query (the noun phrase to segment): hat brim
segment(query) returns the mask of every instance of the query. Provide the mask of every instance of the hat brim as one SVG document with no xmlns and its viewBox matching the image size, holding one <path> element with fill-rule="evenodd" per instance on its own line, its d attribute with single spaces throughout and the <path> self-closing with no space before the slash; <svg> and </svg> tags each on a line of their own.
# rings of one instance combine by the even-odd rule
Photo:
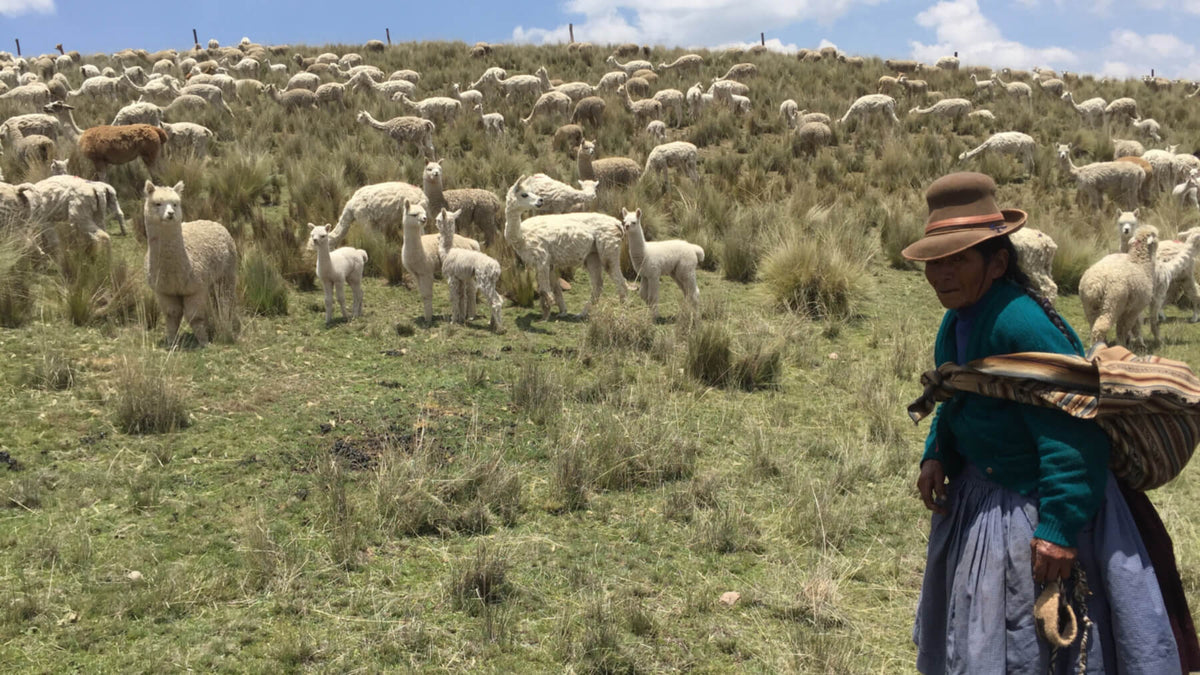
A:
<svg viewBox="0 0 1200 675">
<path fill-rule="evenodd" d="M 914 261 L 929 261 L 959 253 L 985 240 L 1009 234 L 1021 228 L 1026 223 L 1027 213 L 1018 209 L 1001 209 L 1002 221 L 984 226 L 944 231 L 936 231 L 923 237 L 901 251 L 902 257 Z"/>
</svg>

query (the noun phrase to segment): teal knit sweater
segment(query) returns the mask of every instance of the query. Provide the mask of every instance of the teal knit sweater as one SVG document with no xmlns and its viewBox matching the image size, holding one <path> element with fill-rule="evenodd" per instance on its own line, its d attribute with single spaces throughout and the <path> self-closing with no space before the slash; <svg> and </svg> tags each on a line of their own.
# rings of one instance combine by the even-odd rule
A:
<svg viewBox="0 0 1200 675">
<path fill-rule="evenodd" d="M 978 466 L 990 479 L 1011 490 L 1027 495 L 1038 492 L 1039 520 L 1034 536 L 1064 546 L 1075 546 L 1078 531 L 1097 511 L 1105 493 L 1110 443 L 1105 433 L 1092 421 L 1076 419 L 1060 411 L 962 392 L 940 406 L 930 428 L 923 460 L 940 459 L 949 478 L 961 473 L 966 460 Z M 972 308 L 973 317 L 964 362 L 998 354 L 1033 351 L 1082 355 L 1082 344 L 1072 330 L 1070 340 L 1052 323 L 1040 306 L 1017 285 L 1001 279 Z M 955 362 L 957 310 L 946 311 L 935 344 L 935 363 Z"/>
</svg>

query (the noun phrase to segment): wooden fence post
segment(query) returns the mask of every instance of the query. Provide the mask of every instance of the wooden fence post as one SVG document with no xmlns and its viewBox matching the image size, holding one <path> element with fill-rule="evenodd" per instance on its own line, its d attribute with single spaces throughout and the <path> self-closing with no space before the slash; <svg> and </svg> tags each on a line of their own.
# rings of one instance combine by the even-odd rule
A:
<svg viewBox="0 0 1200 675">
<path fill-rule="evenodd" d="M 197 31 L 194 27 L 192 30 L 193 37 L 193 41 L 195 45 L 199 45 L 197 33 Z"/>
<path fill-rule="evenodd" d="M 573 24 L 569 23 L 568 25 L 569 31 L 569 39 L 570 43 L 574 43 Z"/>
<path fill-rule="evenodd" d="M 760 33 L 760 44 L 765 47 L 765 33 L 761 32 Z"/>
<path fill-rule="evenodd" d="M 391 46 L 390 29 L 391 28 L 385 28 L 385 31 L 388 45 Z"/>
<path fill-rule="evenodd" d="M 21 56 L 21 49 L 19 39 L 15 39 L 17 54 L 19 56 Z"/>
</svg>

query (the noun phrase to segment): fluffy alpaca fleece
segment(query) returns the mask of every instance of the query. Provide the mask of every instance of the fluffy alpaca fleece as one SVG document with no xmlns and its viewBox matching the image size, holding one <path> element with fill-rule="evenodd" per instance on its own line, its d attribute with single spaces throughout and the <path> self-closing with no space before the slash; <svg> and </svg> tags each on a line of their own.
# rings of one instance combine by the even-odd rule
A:
<svg viewBox="0 0 1200 675">
<path fill-rule="evenodd" d="M 822 148 L 833 144 L 833 135 L 832 130 L 827 123 L 816 121 L 807 121 L 800 124 L 795 133 L 798 146 L 805 154 L 811 155 L 816 153 Z"/>
<path fill-rule="evenodd" d="M 985 152 L 989 154 L 996 153 L 1012 155 L 1021 160 L 1026 172 L 1032 174 L 1034 167 L 1034 153 L 1036 145 L 1032 137 L 1021 132 L 1009 131 L 994 134 L 974 149 L 963 152 L 958 157 L 959 161 L 965 161 Z"/>
<path fill-rule="evenodd" d="M 646 175 L 656 170 L 664 179 L 668 179 L 668 169 L 673 167 L 684 171 L 693 182 L 699 182 L 698 163 L 698 149 L 694 144 L 684 141 L 676 141 L 658 145 L 652 149 L 648 156 L 643 174 Z"/>
<path fill-rule="evenodd" d="M 441 270 L 440 238 L 438 234 L 423 235 L 423 231 L 427 222 L 426 209 L 420 204 L 403 199 L 401 209 L 404 238 L 401 251 L 401 257 L 403 266 L 414 278 L 423 301 L 424 317 L 427 326 L 432 324 L 432 296 L 434 275 Z M 454 247 L 478 251 L 480 247 L 477 241 L 456 234 L 453 239 Z M 470 310 L 473 315 L 473 305 Z"/>
<path fill-rule="evenodd" d="M 475 188 L 443 190 L 443 173 L 442 160 L 427 163 L 423 173 L 423 187 L 429 212 L 440 212 L 443 208 L 464 214 L 459 222 L 460 227 L 470 224 L 483 235 L 486 244 L 490 246 L 494 240 L 497 232 L 497 225 L 502 209 L 502 204 L 496 195 L 487 190 Z"/>
<path fill-rule="evenodd" d="M 596 86 L 597 91 L 611 92 L 615 92 L 618 87 L 628 81 L 629 75 L 622 71 L 611 71 L 603 75 Z"/>
<path fill-rule="evenodd" d="M 571 116 L 571 123 L 578 125 L 587 123 L 592 130 L 598 129 L 603 123 L 603 118 L 607 105 L 605 100 L 598 96 L 588 96 L 577 102 Z"/>
<path fill-rule="evenodd" d="M 29 220 L 36 204 L 36 189 L 33 184 L 25 183 L 14 185 L 2 182 L 0 177 L 0 227 L 8 227 L 11 223 Z"/>
<path fill-rule="evenodd" d="M 699 309 L 699 293 L 696 275 L 697 266 L 704 260 L 704 248 L 683 240 L 673 240 L 646 242 L 641 224 L 642 212 L 640 208 L 632 212 L 622 208 L 622 220 L 621 227 L 628 243 L 630 260 L 641 282 L 638 293 L 649 307 L 653 318 L 658 318 L 659 281 L 662 276 L 670 276 L 676 283 L 693 310 Z"/>
<path fill-rule="evenodd" d="M 499 262 L 482 252 L 454 247 L 455 225 L 459 213 L 442 209 L 435 219 L 439 233 L 439 251 L 442 261 L 442 275 L 448 281 L 453 323 L 464 323 L 473 314 L 476 290 L 480 290 L 491 308 L 490 328 L 496 332 L 503 332 L 501 312 L 503 301 L 497 290 L 501 269 Z"/>
<path fill-rule="evenodd" d="M 568 95 L 558 91 L 552 90 L 541 94 L 536 101 L 528 116 L 520 120 L 525 125 L 529 125 L 537 117 L 566 117 L 570 111 L 572 101 Z"/>
<path fill-rule="evenodd" d="M 115 115 L 112 125 L 116 126 L 138 124 L 146 124 L 154 126 L 162 126 L 163 109 L 154 103 L 140 101 L 122 107 Z"/>
<path fill-rule="evenodd" d="M 273 84 L 268 84 L 263 91 L 286 111 L 293 111 L 303 109 L 317 109 L 317 96 L 315 92 L 304 88 L 290 89 L 281 93 Z"/>
<path fill-rule="evenodd" d="M 394 117 L 384 122 L 375 119 L 366 111 L 359 111 L 357 121 L 386 133 L 397 142 L 400 152 L 404 151 L 407 144 L 415 145 L 423 154 L 426 159 L 432 159 L 436 157 L 433 141 L 434 122 L 419 117 L 407 116 Z"/>
<path fill-rule="evenodd" d="M 1077 180 L 1077 195 L 1079 200 L 1087 202 L 1095 208 L 1101 208 L 1104 193 L 1108 194 L 1111 199 L 1128 208 L 1135 207 L 1146 175 L 1142 168 L 1132 163 L 1123 161 L 1098 162 L 1082 166 L 1075 166 L 1070 157 L 1070 144 L 1058 144 L 1057 151 L 1060 167 Z"/>
<path fill-rule="evenodd" d="M 1188 322 L 1196 323 L 1200 318 L 1200 292 L 1195 281 L 1195 263 L 1197 255 L 1200 251 L 1200 228 L 1193 228 L 1180 233 L 1175 239 L 1161 241 L 1157 252 L 1155 296 L 1151 307 L 1152 327 L 1165 318 L 1163 307 L 1167 304 L 1177 304 L 1183 297 L 1187 298 L 1193 313 Z"/>
<path fill-rule="evenodd" d="M 597 180 L 579 180 L 580 189 L 573 188 L 542 173 L 538 173 L 526 178 L 524 185 L 526 189 L 540 197 L 543 204 L 537 208 L 537 214 L 547 214 L 581 212 L 590 210 L 596 199 Z"/>
<path fill-rule="evenodd" d="M 210 293 L 215 293 L 219 300 L 232 308 L 235 301 L 238 255 L 233 238 L 222 224 L 206 220 L 183 222 L 179 196 L 184 187 L 182 180 L 173 187 L 160 187 L 147 180 L 144 187 L 144 215 L 148 248 L 145 261 L 147 281 L 155 293 L 160 308 L 166 318 L 166 340 L 170 345 L 175 342 L 182 317 L 186 317 L 201 347 L 208 342 L 207 319 L 207 304 Z"/>
<path fill-rule="evenodd" d="M 536 270 L 539 294 L 542 301 L 543 319 L 549 318 L 551 293 L 562 317 L 567 311 L 561 287 L 556 281 L 554 270 L 586 264 L 592 288 L 591 298 L 579 315 L 586 316 L 592 304 L 598 300 L 603 287 L 603 271 L 607 271 L 616 284 L 619 297 L 623 302 L 628 292 L 620 268 L 620 220 L 607 215 L 593 212 L 533 216 L 522 223 L 520 213 L 540 205 L 541 198 L 524 186 L 525 176 L 521 176 L 508 191 L 506 202 L 506 218 L 505 237 L 526 265 Z"/>
<path fill-rule="evenodd" d="M 227 115 L 232 116 L 232 111 L 226 103 L 223 91 L 219 86 L 208 84 L 198 83 L 200 84 L 190 84 L 180 89 L 180 95 L 185 95 L 189 94 L 198 96 L 205 100 L 209 106 L 215 107 L 221 110 Z"/>
<path fill-rule="evenodd" d="M 597 180 L 600 188 L 616 186 L 629 186 L 637 182 L 642 172 L 641 166 L 633 160 L 625 157 L 615 157 L 599 159 L 592 159 L 595 152 L 595 142 L 584 140 L 577 150 L 577 166 L 580 180 Z"/>
<path fill-rule="evenodd" d="M 1057 299 L 1058 288 L 1052 277 L 1052 263 L 1058 247 L 1050 236 L 1040 231 L 1026 226 L 1009 235 L 1016 250 L 1019 267 L 1029 278 L 1038 294 L 1052 303 Z"/>
<path fill-rule="evenodd" d="M 168 137 L 168 146 L 171 150 L 179 152 L 189 152 L 198 159 L 206 157 L 208 146 L 215 134 L 209 129 L 199 124 L 187 122 L 165 123 L 161 125 Z"/>
<path fill-rule="evenodd" d="M 166 132 L 161 128 L 145 124 L 135 124 L 126 126 L 101 125 L 89 128 L 80 136 L 78 144 L 80 152 L 92 162 L 101 181 L 105 180 L 108 166 L 124 164 L 140 157 L 150 170 L 154 171 L 162 147 L 168 140 Z"/>
<path fill-rule="evenodd" d="M 355 191 L 342 210 L 337 224 L 329 236 L 331 246 L 338 246 L 343 240 L 352 224 L 358 222 L 377 232 L 383 233 L 388 240 L 395 241 L 401 234 L 400 226 L 404 212 L 401 204 L 406 200 L 423 207 L 427 206 L 427 199 L 420 187 L 397 180 L 364 186 Z"/>
<path fill-rule="evenodd" d="M 56 224 L 66 221 L 73 230 L 87 237 L 93 247 L 108 246 L 109 238 L 104 226 L 109 210 L 117 217 L 121 234 L 126 234 L 125 219 L 114 188 L 106 183 L 87 180 L 76 176 L 53 175 L 33 185 L 23 184 L 29 199 L 31 215 L 43 223 L 42 237 L 48 252 L 56 251 L 58 244 Z"/>
<path fill-rule="evenodd" d="M 416 116 L 429 120 L 437 124 L 450 125 L 456 120 L 462 109 L 462 103 L 454 98 L 439 96 L 431 97 L 418 101 L 411 100 L 406 93 L 401 92 L 394 95 L 392 100 L 399 102 L 406 108 L 414 112 Z"/>
<path fill-rule="evenodd" d="M 872 116 L 880 117 L 886 121 L 899 124 L 900 120 L 895 113 L 895 101 L 892 97 L 882 94 L 869 94 L 860 97 L 854 101 L 845 114 L 837 120 L 837 124 L 845 124 L 849 119 L 864 120 Z"/>
<path fill-rule="evenodd" d="M 660 103 L 662 110 L 664 114 L 670 112 L 669 116 L 672 123 L 677 126 L 681 126 L 685 124 L 684 113 L 686 98 L 684 92 L 677 89 L 666 88 L 655 92 L 652 98 Z"/>
<path fill-rule="evenodd" d="M 926 108 L 914 107 L 907 112 L 911 116 L 930 116 L 939 117 L 944 119 L 957 120 L 966 116 L 971 112 L 973 105 L 969 100 L 962 98 L 949 98 L 941 100 Z"/>
<path fill-rule="evenodd" d="M 367 251 L 350 247 L 341 247 L 335 250 L 330 250 L 328 231 L 329 225 L 319 226 L 309 223 L 310 239 L 317 253 L 316 272 L 324 287 L 326 324 L 333 323 L 333 299 L 335 287 L 338 302 L 344 319 L 350 319 L 351 315 L 347 310 L 345 299 L 344 288 L 348 282 L 351 286 L 353 298 L 353 317 L 361 317 L 363 295 L 361 284 L 364 268 L 368 258 Z"/>
<path fill-rule="evenodd" d="M 1136 340 L 1143 349 L 1145 345 L 1140 333 L 1142 313 L 1150 307 L 1154 297 L 1156 257 L 1159 242 L 1157 229 L 1147 224 L 1138 227 L 1129 243 L 1128 252 L 1109 254 L 1086 270 L 1080 280 L 1079 295 L 1087 321 L 1091 326 L 1091 343 L 1104 342 L 1110 329 L 1115 329 L 1117 344 L 1129 346 Z M 1152 317 L 1152 328 L 1157 331 L 1157 317 Z"/>
</svg>

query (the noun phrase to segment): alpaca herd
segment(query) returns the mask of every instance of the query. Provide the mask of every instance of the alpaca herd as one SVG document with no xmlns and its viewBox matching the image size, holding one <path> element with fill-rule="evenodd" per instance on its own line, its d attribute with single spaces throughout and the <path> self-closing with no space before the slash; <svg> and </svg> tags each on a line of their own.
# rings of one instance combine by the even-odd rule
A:
<svg viewBox="0 0 1200 675">
<path fill-rule="evenodd" d="M 491 329 L 502 331 L 499 279 L 506 247 L 533 273 L 543 318 L 568 312 L 558 272 L 582 265 L 589 275 L 591 293 L 580 313 L 585 317 L 599 299 L 607 275 L 624 301 L 628 288 L 619 261 L 623 241 L 629 250 L 639 294 L 657 318 L 660 277 L 671 276 L 691 310 L 698 302 L 697 266 L 706 259 L 703 248 L 682 240 L 647 241 L 642 208 L 621 208 L 621 218 L 601 211 L 620 206 L 604 196 L 623 188 L 671 195 L 680 176 L 700 186 L 708 143 L 681 139 L 681 131 L 706 116 L 725 114 L 752 129 L 764 124 L 758 80 L 771 70 L 747 61 L 716 70 L 703 54 L 686 54 L 655 66 L 640 49 L 614 52 L 597 78 L 562 81 L 543 65 L 523 74 L 488 65 L 473 83 L 462 77 L 441 92 L 423 92 L 421 73 L 407 68 L 388 73 L 368 61 L 386 45 L 368 46 L 365 54 L 292 56 L 247 42 L 237 48 L 113 54 L 113 68 L 61 61 L 85 77 L 75 89 L 54 60 L 39 74 L 0 58 L 0 103 L 23 111 L 0 123 L 0 142 L 25 165 L 51 164 L 61 143 L 73 146 L 92 169 L 91 179 L 62 175 L 14 185 L 0 183 L 0 212 L 40 218 L 40 244 L 49 255 L 60 248 L 56 226 L 65 222 L 96 250 L 110 245 L 104 221 L 113 216 L 126 231 L 115 189 L 105 181 L 109 167 L 141 159 L 153 179 L 161 174 L 164 153 L 206 158 L 220 137 L 211 128 L 178 118 L 194 111 L 233 117 L 230 102 L 280 107 L 288 121 L 324 109 L 387 135 L 401 155 L 415 154 L 425 162 L 419 185 L 397 180 L 357 186 L 334 224 L 311 225 L 305 248 L 316 259 L 316 273 L 325 290 L 325 322 L 333 322 L 335 295 L 346 320 L 362 316 L 365 251 L 340 245 L 356 223 L 400 247 L 400 260 L 417 287 L 426 324 L 432 323 L 436 277 L 442 276 L 450 288 L 451 321 L 473 318 L 477 292 L 491 308 Z M 797 52 L 795 68 L 825 60 L 830 67 L 860 69 L 871 63 L 886 69 L 839 112 L 803 110 L 795 97 L 782 100 L 776 120 L 796 156 L 814 158 L 846 140 L 928 125 L 954 134 L 999 125 L 998 114 L 976 106 L 987 98 L 1025 113 L 1047 105 L 1074 110 L 1083 126 L 1103 131 L 1114 156 L 1078 164 L 1079 147 L 1002 129 L 944 158 L 950 163 L 1018 161 L 1027 177 L 1040 180 L 1047 170 L 1073 185 L 1078 203 L 1099 212 L 1107 201 L 1119 206 L 1126 250 L 1089 269 L 1085 306 L 1096 340 L 1115 330 L 1118 341 L 1138 338 L 1136 316 L 1179 299 L 1200 297 L 1189 273 L 1200 238 L 1182 232 L 1179 246 L 1137 223 L 1137 209 L 1169 191 L 1180 206 L 1200 211 L 1200 161 L 1170 145 L 1156 149 L 1166 131 L 1134 97 L 1074 99 L 1080 78 L 1043 69 L 990 71 L 947 56 L 930 65 L 908 60 L 869 61 L 828 49 Z M 237 251 L 226 228 L 212 221 L 180 222 L 180 191 L 146 182 L 147 275 L 167 319 L 167 338 L 173 341 L 185 317 L 200 343 L 208 342 L 206 307 L 198 298 L 235 285 Z M 553 128 L 552 147 L 574 155 L 574 175 L 523 174 L 501 196 L 496 189 L 453 187 L 453 176 L 471 173 L 469 165 L 440 157 L 437 144 L 455 142 L 445 132 L 469 124 L 485 130 L 480 142 L 510 142 L 510 134 L 529 141 Z M 1040 293 L 1053 300 L 1058 291 L 1050 268 L 1058 246 L 1047 234 L 1030 228 L 1014 239 L 1024 266 Z M 602 156 L 601 142 L 612 152 L 611 122 L 614 115 L 634 122 L 628 133 L 644 143 L 634 156 Z M 122 104 L 110 124 L 79 128 L 69 102 Z M 1056 167 L 1037 173 L 1038 146 L 1052 148 Z M 390 106 L 391 115 L 349 107 L 360 100 Z M 1145 85 L 1161 92 L 1172 85 L 1151 78 Z M 470 53 L 487 60 L 493 53 L 477 45 Z M 1156 339 L 1158 317 L 1150 317 Z"/>
</svg>

